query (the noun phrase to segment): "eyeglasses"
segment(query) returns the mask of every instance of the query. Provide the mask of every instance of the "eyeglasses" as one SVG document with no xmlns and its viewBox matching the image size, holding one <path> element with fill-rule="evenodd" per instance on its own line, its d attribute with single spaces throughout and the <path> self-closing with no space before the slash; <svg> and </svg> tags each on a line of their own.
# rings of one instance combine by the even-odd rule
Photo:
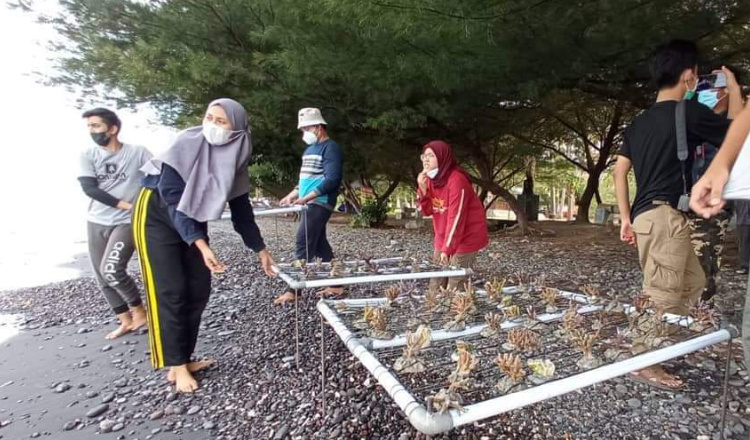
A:
<svg viewBox="0 0 750 440">
<path fill-rule="evenodd" d="M 433 154 L 421 154 L 419 158 L 423 161 L 434 159 L 437 157 Z"/>
</svg>

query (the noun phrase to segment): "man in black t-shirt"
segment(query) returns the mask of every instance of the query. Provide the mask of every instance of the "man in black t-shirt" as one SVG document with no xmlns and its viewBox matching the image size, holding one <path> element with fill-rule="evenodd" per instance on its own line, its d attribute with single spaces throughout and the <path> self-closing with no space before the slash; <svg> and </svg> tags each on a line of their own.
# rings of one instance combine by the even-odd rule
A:
<svg viewBox="0 0 750 440">
<path fill-rule="evenodd" d="M 721 145 L 729 124 L 728 120 L 717 115 L 704 105 L 692 100 L 697 84 L 697 49 L 693 42 L 673 41 L 658 50 L 651 62 L 651 75 L 659 91 L 655 104 L 636 118 L 626 131 L 615 169 L 615 182 L 618 204 L 622 218 L 621 241 L 637 246 L 640 264 L 644 274 L 643 292 L 656 307 L 668 313 L 687 315 L 692 307 L 700 298 L 705 282 L 705 275 L 691 244 L 689 223 L 685 215 L 677 209 L 679 198 L 691 188 L 690 175 L 685 171 L 690 170 L 695 147 L 704 142 Z M 685 111 L 689 159 L 684 165 L 678 160 L 675 121 L 675 111 L 678 101 L 687 99 Z M 667 374 L 659 365 L 638 372 L 637 376 L 663 387 L 678 387 L 683 384 L 677 377 Z M 732 73 L 727 69 L 722 69 L 726 75 L 730 118 L 741 110 L 740 89 Z M 632 167 L 635 175 L 637 190 L 631 211 L 627 176 Z"/>
</svg>

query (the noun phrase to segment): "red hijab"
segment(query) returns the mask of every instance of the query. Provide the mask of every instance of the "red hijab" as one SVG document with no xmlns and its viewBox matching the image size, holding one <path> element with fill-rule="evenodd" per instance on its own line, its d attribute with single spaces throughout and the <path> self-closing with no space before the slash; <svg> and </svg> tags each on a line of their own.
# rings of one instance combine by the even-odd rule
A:
<svg viewBox="0 0 750 440">
<path fill-rule="evenodd" d="M 453 156 L 451 146 L 447 143 L 440 140 L 434 140 L 423 146 L 422 154 L 429 148 L 434 152 L 437 159 L 438 167 L 439 168 L 438 173 L 434 179 L 431 179 L 432 185 L 439 188 L 446 185 L 449 177 L 454 169 L 465 174 L 468 179 L 468 173 L 460 167 Z"/>
</svg>

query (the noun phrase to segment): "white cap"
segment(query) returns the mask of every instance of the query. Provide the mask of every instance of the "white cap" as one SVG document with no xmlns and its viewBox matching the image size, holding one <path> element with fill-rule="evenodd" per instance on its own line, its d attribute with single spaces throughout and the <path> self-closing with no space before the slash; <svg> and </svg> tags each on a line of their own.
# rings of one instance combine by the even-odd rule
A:
<svg viewBox="0 0 750 440">
<path fill-rule="evenodd" d="M 304 108 L 299 111 L 298 116 L 298 129 L 305 127 L 317 125 L 327 125 L 326 121 L 323 118 L 321 112 L 318 108 Z"/>
</svg>

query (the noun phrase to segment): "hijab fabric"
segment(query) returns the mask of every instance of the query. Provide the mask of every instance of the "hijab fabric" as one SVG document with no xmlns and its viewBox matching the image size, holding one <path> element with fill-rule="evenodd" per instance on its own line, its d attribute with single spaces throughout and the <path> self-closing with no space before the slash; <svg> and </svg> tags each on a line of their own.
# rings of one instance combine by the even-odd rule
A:
<svg viewBox="0 0 750 440">
<path fill-rule="evenodd" d="M 440 188 L 446 185 L 451 174 L 454 169 L 465 174 L 468 179 L 468 174 L 457 163 L 452 153 L 452 150 L 449 144 L 440 140 L 434 140 L 423 146 L 423 153 L 429 148 L 434 152 L 437 159 L 438 167 L 438 174 L 431 181 L 434 187 Z"/>
<path fill-rule="evenodd" d="M 249 192 L 249 176 L 247 171 L 252 148 L 250 131 L 246 112 L 242 105 L 232 99 L 222 98 L 211 102 L 208 107 L 219 106 L 225 111 L 233 127 L 233 131 L 229 141 L 222 145 L 210 145 L 202 133 L 202 126 L 192 127 L 179 133 L 173 145 L 164 153 L 146 163 L 141 170 L 148 175 L 160 175 L 164 163 L 175 169 L 185 182 L 185 188 L 176 209 L 199 222 L 219 219 L 227 201 Z"/>
</svg>

